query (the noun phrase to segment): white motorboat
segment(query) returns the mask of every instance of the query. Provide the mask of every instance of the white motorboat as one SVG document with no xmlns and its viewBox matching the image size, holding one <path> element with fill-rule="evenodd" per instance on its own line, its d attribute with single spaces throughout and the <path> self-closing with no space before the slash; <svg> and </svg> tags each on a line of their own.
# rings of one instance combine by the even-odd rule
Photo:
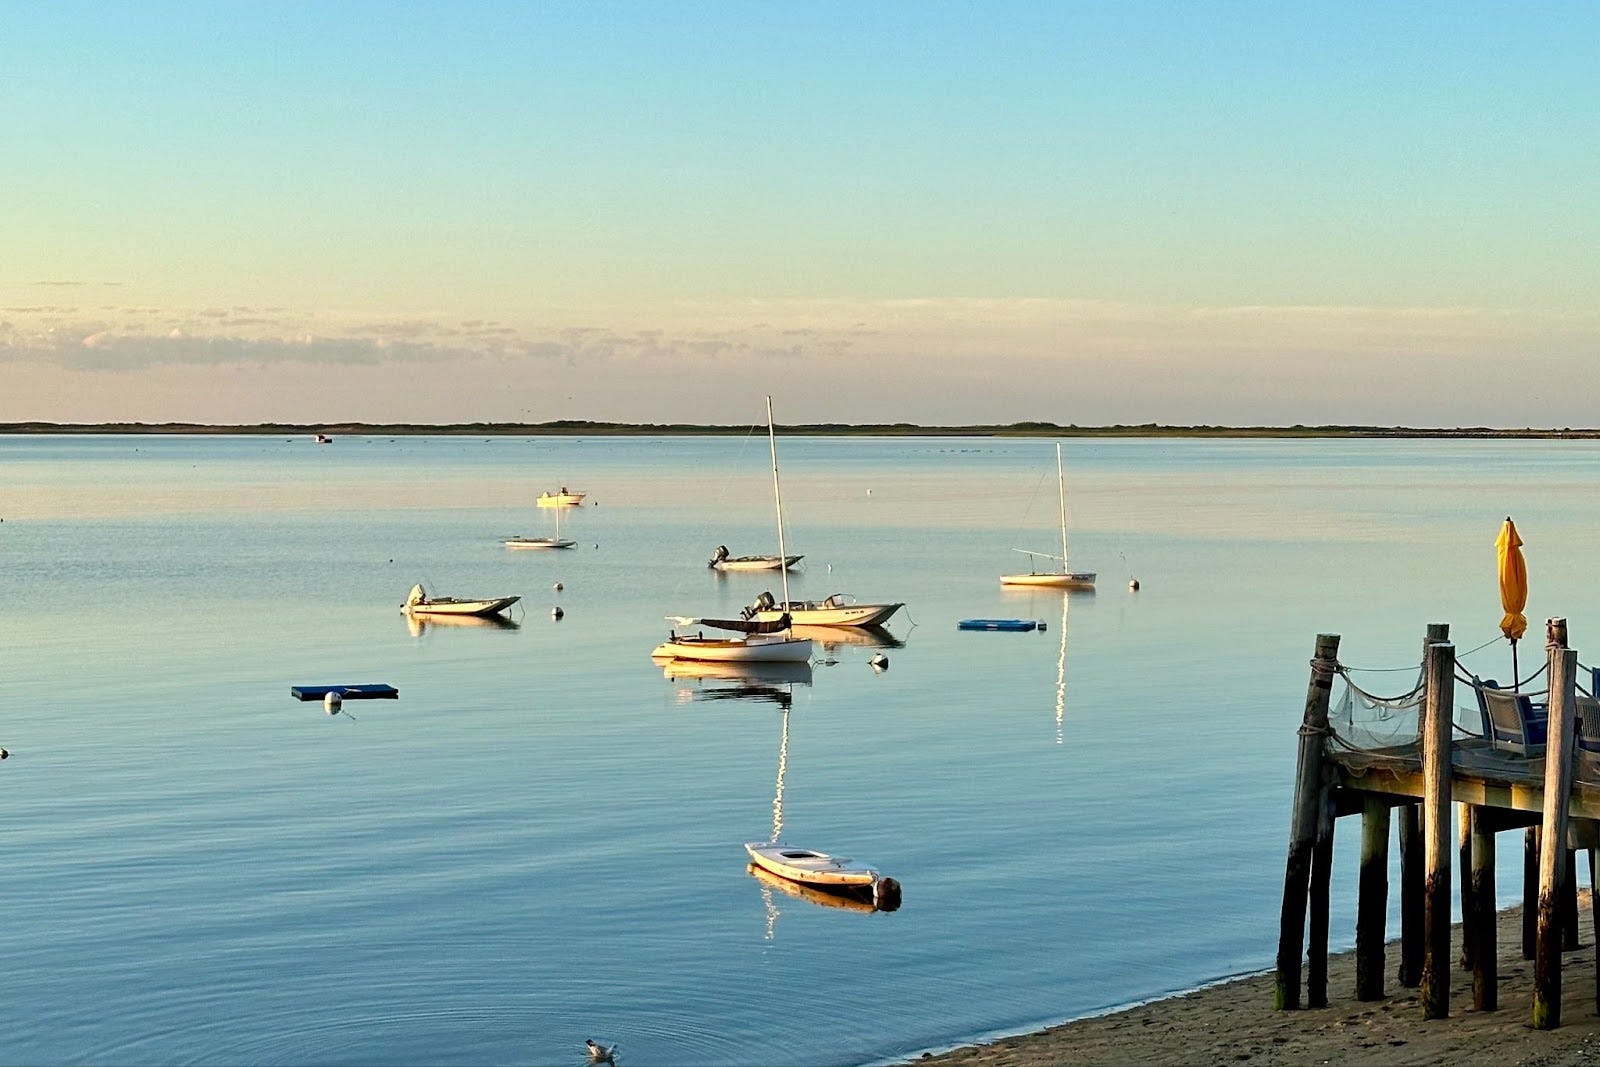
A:
<svg viewBox="0 0 1600 1067">
<path fill-rule="evenodd" d="M 416 615 L 483 617 L 498 615 L 520 600 L 520 596 L 475 599 L 448 597 L 429 597 L 421 584 L 414 585 L 402 607 L 405 612 Z"/>
<path fill-rule="evenodd" d="M 821 601 L 801 600 L 778 604 L 770 592 L 763 592 L 751 606 L 743 610 L 743 616 L 758 621 L 770 621 L 788 613 L 793 625 L 853 627 L 878 626 L 886 622 L 904 603 L 878 604 L 861 604 L 848 594 L 834 594 Z"/>
<path fill-rule="evenodd" d="M 1093 589 L 1097 575 L 1093 572 L 1073 572 L 1068 569 L 1067 531 L 1064 484 L 1060 444 L 1056 444 L 1060 509 L 1061 556 L 1021 548 L 1013 550 L 1025 553 L 1030 556 L 1030 573 L 1002 575 L 1000 581 L 1004 586 L 1027 586 L 1075 589 Z M 1059 561 L 1061 570 L 1040 571 L 1033 567 L 1033 560 L 1041 558 Z"/>
<path fill-rule="evenodd" d="M 858 894 L 871 900 L 874 906 L 882 910 L 894 910 L 899 905 L 900 887 L 894 879 L 881 876 L 875 869 L 844 858 L 786 844 L 751 842 L 744 845 L 754 865 L 775 875 L 803 885 L 838 893 Z"/>
<path fill-rule="evenodd" d="M 587 495 L 586 493 L 570 491 L 566 486 L 562 486 L 557 492 L 542 491 L 536 501 L 538 507 L 557 507 L 580 506 Z"/>
<path fill-rule="evenodd" d="M 810 639 L 798 638 L 789 632 L 791 621 L 787 614 L 766 622 L 744 619 L 715 619 L 669 616 L 674 624 L 668 640 L 652 650 L 652 659 L 665 657 L 732 662 L 795 662 L 810 661 L 814 645 Z M 771 400 L 769 395 L 766 400 L 779 552 L 778 561 L 789 559 L 785 546 L 779 474 Z M 690 635 L 680 634 L 678 628 L 698 624 L 742 634 L 741 637 L 708 637 L 701 633 Z M 783 578 L 784 596 L 788 599 L 788 569 L 780 567 Z"/>
<path fill-rule="evenodd" d="M 576 541 L 561 538 L 561 508 L 556 508 L 555 513 L 555 536 L 543 536 L 531 537 L 518 535 L 506 539 L 504 543 L 507 548 L 518 549 L 569 549 L 575 546 Z"/>
<path fill-rule="evenodd" d="M 791 569 L 803 559 L 803 555 L 755 555 L 732 557 L 724 544 L 717 548 L 708 562 L 710 568 L 721 571 L 767 571 L 785 569 Z"/>
</svg>

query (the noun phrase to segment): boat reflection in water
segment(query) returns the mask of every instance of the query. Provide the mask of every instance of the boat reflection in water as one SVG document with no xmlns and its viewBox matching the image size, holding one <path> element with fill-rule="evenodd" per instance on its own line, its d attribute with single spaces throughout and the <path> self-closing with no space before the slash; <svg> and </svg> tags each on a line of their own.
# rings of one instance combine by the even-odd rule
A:
<svg viewBox="0 0 1600 1067">
<path fill-rule="evenodd" d="M 845 645 L 878 648 L 905 648 L 906 640 L 897 637 L 883 626 L 847 627 L 816 625 L 793 625 L 790 633 L 799 638 L 808 638 L 821 646 L 824 651 L 832 652 Z"/>
<path fill-rule="evenodd" d="M 1068 608 L 1073 599 L 1094 598 L 1094 589 L 1062 589 L 1051 590 L 1029 590 L 1031 606 L 1035 593 L 1045 598 L 1053 596 L 1060 599 L 1061 615 L 1059 623 L 1059 641 L 1055 697 L 1055 744 L 1064 744 L 1064 719 L 1066 688 L 1065 681 L 1066 646 L 1068 623 Z"/>
<path fill-rule="evenodd" d="M 653 660 L 662 667 L 664 677 L 673 681 L 700 683 L 678 686 L 678 695 L 681 701 L 730 699 L 771 701 L 786 710 L 793 704 L 793 685 L 812 685 L 812 668 L 808 662 L 738 663 L 710 661 L 693 661 L 664 657 Z"/>
<path fill-rule="evenodd" d="M 761 884 L 764 891 L 777 890 L 787 895 L 818 905 L 869 914 L 879 910 L 873 903 L 853 896 L 826 891 L 781 877 L 752 863 L 747 866 L 747 871 Z M 768 918 L 776 918 L 776 910 L 774 902 Z"/>
<path fill-rule="evenodd" d="M 499 615 L 483 616 L 415 615 L 411 613 L 402 613 L 411 636 L 420 638 L 432 629 L 459 629 L 518 630 L 522 626 L 519 621 Z"/>
</svg>

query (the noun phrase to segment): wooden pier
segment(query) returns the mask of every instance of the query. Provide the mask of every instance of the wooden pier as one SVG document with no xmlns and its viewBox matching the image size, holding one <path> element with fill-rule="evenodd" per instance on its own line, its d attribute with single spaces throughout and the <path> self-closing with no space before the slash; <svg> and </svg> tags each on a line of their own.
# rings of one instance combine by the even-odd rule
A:
<svg viewBox="0 0 1600 1067">
<path fill-rule="evenodd" d="M 1362 829 L 1357 909 L 1355 996 L 1367 1002 L 1385 997 L 1390 829 L 1398 824 L 1401 923 L 1397 982 L 1418 989 L 1423 1019 L 1444 1019 L 1450 1012 L 1450 967 L 1471 970 L 1473 1011 L 1497 1011 L 1495 846 L 1498 833 L 1523 832 L 1523 956 L 1535 961 L 1530 1025 L 1539 1030 L 1561 1025 L 1561 953 L 1577 948 L 1576 850 L 1587 850 L 1592 885 L 1600 837 L 1600 753 L 1583 751 L 1579 743 L 1577 653 L 1568 648 L 1565 619 L 1549 619 L 1546 625 L 1548 672 L 1548 729 L 1543 753 L 1514 752 L 1491 738 L 1455 738 L 1456 660 L 1446 624 L 1429 625 L 1423 644 L 1421 717 L 1415 740 L 1368 750 L 1340 743 L 1329 717 L 1333 678 L 1340 673 L 1337 634 L 1317 636 L 1300 738 L 1274 989 L 1274 1008 L 1292 1010 L 1305 1006 L 1326 1008 L 1330 880 L 1335 820 L 1359 815 Z M 1452 885 L 1459 887 L 1464 937 L 1461 959 L 1450 959 Z M 1459 805 L 1460 836 L 1452 838 L 1452 804 Z M 1600 1015 L 1600 969 L 1597 965 L 1594 1007 Z M 1600 893 L 1590 897 L 1600 920 Z"/>
</svg>

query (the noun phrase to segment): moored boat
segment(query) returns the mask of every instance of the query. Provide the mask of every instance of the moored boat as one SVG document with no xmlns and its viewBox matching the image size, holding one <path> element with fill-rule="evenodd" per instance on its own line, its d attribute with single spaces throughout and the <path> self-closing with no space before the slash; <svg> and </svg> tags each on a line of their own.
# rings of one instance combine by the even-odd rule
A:
<svg viewBox="0 0 1600 1067">
<path fill-rule="evenodd" d="M 800 884 L 830 891 L 866 896 L 880 910 L 892 910 L 900 904 L 900 886 L 894 879 L 881 876 L 876 870 L 841 857 L 784 844 L 752 842 L 744 844 L 753 864 L 775 875 Z"/>
<path fill-rule="evenodd" d="M 557 492 L 542 491 L 536 501 L 538 507 L 555 507 L 580 506 L 587 494 L 583 492 L 570 491 L 566 486 L 562 486 Z"/>
<path fill-rule="evenodd" d="M 793 625 L 856 627 L 878 626 L 885 622 L 904 605 L 900 603 L 861 604 L 848 594 L 833 594 L 821 601 L 803 600 L 779 604 L 770 592 L 763 592 L 752 605 L 743 611 L 744 617 L 760 621 L 769 621 L 785 614 L 790 615 Z"/>
<path fill-rule="evenodd" d="M 402 607 L 408 614 L 446 616 L 485 617 L 497 615 L 521 599 L 518 595 L 477 599 L 446 597 L 428 597 L 423 585 L 417 584 L 412 589 Z"/>
<path fill-rule="evenodd" d="M 1024 586 L 1075 589 L 1090 589 L 1094 587 L 1097 575 L 1093 572 L 1073 572 L 1067 569 L 1068 549 L 1064 480 L 1060 443 L 1056 444 L 1060 514 L 1061 554 L 1058 558 L 1052 554 L 1024 549 L 1014 549 L 1030 556 L 1030 572 L 1026 574 L 1014 574 L 1002 575 L 1000 581 L 1003 586 Z M 1059 561 L 1061 570 L 1040 572 L 1034 568 L 1033 562 L 1037 557 Z"/>
<path fill-rule="evenodd" d="M 721 571 L 759 571 L 791 569 L 803 559 L 803 555 L 753 555 L 732 557 L 726 545 L 719 545 L 708 562 L 710 568 Z"/>
</svg>

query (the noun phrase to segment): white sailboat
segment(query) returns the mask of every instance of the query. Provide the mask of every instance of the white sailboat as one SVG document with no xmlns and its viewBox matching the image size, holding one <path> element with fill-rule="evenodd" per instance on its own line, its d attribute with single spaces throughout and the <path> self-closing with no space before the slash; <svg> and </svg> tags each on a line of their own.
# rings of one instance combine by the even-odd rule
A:
<svg viewBox="0 0 1600 1067">
<path fill-rule="evenodd" d="M 733 662 L 802 662 L 812 659 L 813 641 L 792 636 L 788 614 L 767 622 L 742 619 L 721 619 L 669 616 L 674 625 L 668 640 L 655 648 L 651 654 L 653 658 L 671 658 Z M 787 558 L 783 523 L 779 475 L 771 399 L 769 395 L 766 399 L 780 559 Z M 692 635 L 679 635 L 678 628 L 698 624 L 742 634 L 738 637 L 705 636 L 703 632 Z M 782 568 L 784 597 L 788 601 L 788 568 Z"/>
<path fill-rule="evenodd" d="M 1002 575 L 1000 581 L 1003 586 L 1037 586 L 1061 588 L 1093 589 L 1097 575 L 1093 572 L 1072 572 L 1067 567 L 1068 556 L 1064 482 L 1060 443 L 1056 447 L 1060 507 L 1061 553 L 1059 557 L 1052 554 L 1024 549 L 1013 549 L 1030 556 L 1030 572 L 1025 574 L 1014 574 Z M 1061 566 L 1059 571 L 1039 571 L 1032 568 L 1032 561 L 1038 558 L 1058 560 Z"/>
<path fill-rule="evenodd" d="M 568 549 L 575 546 L 575 541 L 561 538 L 561 521 L 562 507 L 556 507 L 554 511 L 555 517 L 555 535 L 551 537 L 526 537 L 518 535 L 506 539 L 504 543 L 507 548 L 520 549 Z"/>
</svg>

